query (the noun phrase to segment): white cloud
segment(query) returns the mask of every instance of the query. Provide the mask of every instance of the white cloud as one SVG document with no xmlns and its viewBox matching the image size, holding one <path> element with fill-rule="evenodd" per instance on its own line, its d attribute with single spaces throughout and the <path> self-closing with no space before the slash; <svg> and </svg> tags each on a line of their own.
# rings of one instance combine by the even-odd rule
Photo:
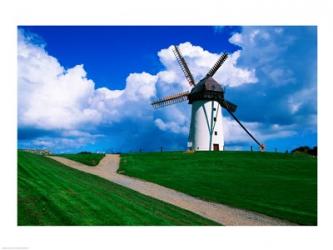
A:
<svg viewBox="0 0 333 250">
<path fill-rule="evenodd" d="M 282 43 L 276 45 L 274 37 L 277 38 L 282 37 L 282 32 L 278 33 L 274 32 L 269 28 L 259 27 L 261 28 L 251 27 L 244 27 L 241 33 L 235 33 L 229 38 L 229 42 L 236 45 L 242 47 L 242 61 L 244 65 L 251 65 L 255 68 L 260 68 L 265 67 L 273 62 L 279 58 L 283 50 L 287 49 L 287 45 L 282 46 Z M 274 68 L 270 69 L 274 71 Z"/>
<path fill-rule="evenodd" d="M 242 37 L 243 36 L 239 33 L 235 33 L 234 35 L 229 38 L 229 42 L 234 44 L 239 45 L 243 44 Z"/>
<path fill-rule="evenodd" d="M 258 106 L 265 106 L 265 101 L 269 108 L 263 109 L 262 120 L 275 122 L 279 121 L 284 124 L 298 124 L 298 133 L 310 129 L 316 131 L 316 121 L 317 105 L 317 91 L 316 80 L 317 82 L 316 41 L 315 28 L 311 28 L 311 33 L 300 27 L 243 27 L 241 33 L 237 33 L 230 37 L 229 42 L 242 47 L 242 53 L 238 63 L 241 65 L 249 65 L 256 69 L 256 73 L 258 80 L 257 88 L 254 90 L 254 94 L 257 98 L 256 105 L 249 104 L 249 108 L 255 108 Z M 259 93 L 263 93 L 264 98 L 259 98 L 261 97 Z"/>
<path fill-rule="evenodd" d="M 310 104 L 316 111 L 316 101 L 317 91 L 316 87 L 311 87 L 313 88 L 305 88 L 300 90 L 293 94 L 288 96 L 287 100 L 288 106 L 292 114 L 294 114 L 298 112 L 302 107 L 303 105 L 308 104 Z"/>
<path fill-rule="evenodd" d="M 216 74 L 215 78 L 220 82 L 224 83 L 225 86 L 236 87 L 244 84 L 248 84 L 255 83 L 258 81 L 255 75 L 255 69 L 251 69 L 251 70 L 243 68 L 237 67 L 237 62 L 239 58 L 241 55 L 241 51 L 238 50 L 229 56 L 228 60 L 225 63 L 221 68 Z"/>
<path fill-rule="evenodd" d="M 48 149 L 52 151 L 53 153 L 54 149 L 61 150 L 65 150 L 65 151 L 73 149 L 79 149 L 79 148 L 88 144 L 92 144 L 95 142 L 92 142 L 90 138 L 83 137 L 79 136 L 81 137 L 70 138 L 62 137 L 57 138 L 51 137 L 44 137 L 35 139 L 31 141 L 27 147 L 29 147 L 30 143 L 34 146 L 38 148 L 44 149 Z"/>
<path fill-rule="evenodd" d="M 276 86 L 295 82 L 295 78 L 293 77 L 293 73 L 290 69 L 278 68 L 280 67 L 274 68 L 270 68 L 266 67 L 266 71 L 268 71 L 268 75 L 272 81 L 273 81 Z"/>
<path fill-rule="evenodd" d="M 241 33 L 235 33 L 229 38 L 229 42 L 242 47 L 242 52 L 241 65 L 250 65 L 255 69 L 260 70 L 268 79 L 273 85 L 279 87 L 288 84 L 295 83 L 295 76 L 293 71 L 287 65 L 289 63 L 286 58 L 286 52 L 294 40 L 294 37 L 289 34 L 284 34 L 284 29 L 279 27 L 278 28 L 266 27 L 244 27 Z"/>
<path fill-rule="evenodd" d="M 239 67 L 237 64 L 239 58 L 242 52 L 238 50 L 231 54 L 220 69 L 218 71 L 214 77 L 217 81 L 224 85 L 233 87 L 245 84 L 249 84 L 257 82 L 255 75 L 255 70 L 251 70 Z M 188 42 L 179 45 L 179 48 L 187 63 L 192 74 L 196 81 L 200 80 L 210 69 L 216 62 L 220 55 L 207 51 L 199 46 L 195 46 Z M 185 79 L 183 73 L 180 68 L 172 51 L 171 45 L 169 48 L 160 50 L 158 54 L 161 62 L 163 63 L 167 70 L 160 72 L 159 77 L 161 81 L 169 86 L 172 83 L 178 83 L 180 88 L 184 90 L 189 88 L 188 82 Z"/>
<path fill-rule="evenodd" d="M 133 73 L 129 75 L 126 81 L 126 87 L 124 93 L 126 96 L 128 100 L 142 101 L 146 101 L 148 100 L 155 95 L 156 90 L 155 89 L 155 84 L 157 80 L 157 76 L 154 76 L 148 73 L 142 72 L 144 73 Z"/>
<path fill-rule="evenodd" d="M 148 105 L 150 97 L 155 96 L 155 84 L 158 77 L 145 72 L 141 73 L 133 73 L 128 76 L 125 89 L 121 90 L 113 90 L 106 88 L 95 89 L 95 84 L 92 80 L 88 79 L 85 71 L 83 65 L 77 65 L 69 69 L 64 69 L 56 59 L 48 54 L 43 47 L 30 43 L 30 39 L 27 38 L 19 31 L 18 52 L 18 80 L 19 94 L 18 98 L 19 120 L 19 125 L 22 126 L 46 129 L 59 129 L 68 130 L 79 129 L 86 125 L 90 125 L 95 126 L 101 123 L 117 121 L 127 115 L 141 115 L 134 110 L 142 105 L 133 105 L 133 103 L 146 102 Z"/>
<path fill-rule="evenodd" d="M 163 131 L 170 131 L 174 133 L 177 133 L 188 134 L 188 127 L 186 126 L 182 126 L 176 122 L 174 121 L 169 122 L 165 122 L 159 118 L 154 121 L 154 122 L 157 127 Z"/>
<path fill-rule="evenodd" d="M 263 128 L 263 124 L 256 122 L 241 122 L 249 131 L 260 143 L 264 143 L 265 141 L 270 139 L 287 137 L 292 136 L 296 134 L 295 126 L 292 125 L 284 126 L 276 124 L 270 125 L 266 125 Z M 249 142 L 254 143 L 253 139 L 244 131 L 236 121 L 231 118 L 227 117 L 223 117 L 224 135 L 226 142 L 230 143 L 245 142 Z"/>
<path fill-rule="evenodd" d="M 89 101 L 94 92 L 94 83 L 86 78 L 86 74 L 82 65 L 78 65 L 70 69 L 65 70 L 54 57 L 49 56 L 43 48 L 29 43 L 21 36 L 18 45 L 18 82 L 19 92 L 18 99 L 19 125 L 28 126 L 32 126 L 36 128 L 51 129 L 72 129 L 83 123 L 96 123 L 101 119 L 97 111 L 89 107 Z"/>
</svg>

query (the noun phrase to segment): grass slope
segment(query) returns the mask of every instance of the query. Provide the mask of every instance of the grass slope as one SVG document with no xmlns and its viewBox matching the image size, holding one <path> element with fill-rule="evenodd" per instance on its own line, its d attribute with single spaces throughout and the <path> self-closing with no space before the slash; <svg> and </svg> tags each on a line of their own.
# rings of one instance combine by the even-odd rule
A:
<svg viewBox="0 0 333 250">
<path fill-rule="evenodd" d="M 67 158 L 71 160 L 79 162 L 89 166 L 96 166 L 105 155 L 106 154 L 90 153 L 88 154 L 63 154 L 59 155 L 59 156 Z"/>
<path fill-rule="evenodd" d="M 307 155 L 294 155 L 275 153 L 245 152 L 226 152 L 197 152 L 193 154 L 177 152 L 128 154 L 122 155 L 119 173 L 143 179 L 207 200 L 255 211 L 301 224 L 316 225 L 317 221 L 317 159 Z"/>
<path fill-rule="evenodd" d="M 87 174 L 65 166 L 51 159 L 30 153 L 18 151 L 18 225 L 215 225 L 217 224 L 185 210 L 176 207 L 140 194 L 136 192 L 95 176 Z"/>
</svg>

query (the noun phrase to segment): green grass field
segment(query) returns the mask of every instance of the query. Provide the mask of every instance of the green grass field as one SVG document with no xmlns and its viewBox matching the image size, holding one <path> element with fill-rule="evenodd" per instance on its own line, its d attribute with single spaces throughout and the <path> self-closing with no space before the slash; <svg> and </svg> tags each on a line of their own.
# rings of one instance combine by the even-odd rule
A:
<svg viewBox="0 0 333 250">
<path fill-rule="evenodd" d="M 278 153 L 240 152 L 226 152 L 198 152 L 194 153 L 174 152 L 126 154 L 122 155 L 119 173 L 147 180 L 191 195 L 206 200 L 225 204 L 254 211 L 306 225 L 317 225 L 317 159 L 307 155 L 301 154 L 294 155 Z"/>
<path fill-rule="evenodd" d="M 185 210 L 176 207 L 140 194 L 93 175 L 87 174 L 65 166 L 51 159 L 38 155 L 26 152 L 18 151 L 18 225 L 215 225 L 217 224 Z"/>
<path fill-rule="evenodd" d="M 79 162 L 89 166 L 96 166 L 105 155 L 106 154 L 91 153 L 89 154 L 61 154 L 57 156 L 59 156 L 67 158 L 71 160 Z"/>
</svg>

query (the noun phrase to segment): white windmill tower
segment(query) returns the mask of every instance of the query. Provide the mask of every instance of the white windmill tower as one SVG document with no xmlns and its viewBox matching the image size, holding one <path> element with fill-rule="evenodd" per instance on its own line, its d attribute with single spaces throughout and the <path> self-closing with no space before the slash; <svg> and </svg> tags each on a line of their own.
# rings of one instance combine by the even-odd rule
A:
<svg viewBox="0 0 333 250">
<path fill-rule="evenodd" d="M 173 46 L 173 51 L 182 70 L 192 89 L 189 91 L 175 94 L 152 102 L 153 108 L 158 108 L 187 100 L 192 107 L 190 131 L 188 139 L 188 146 L 190 150 L 201 151 L 222 151 L 224 147 L 224 142 L 222 116 L 222 107 L 226 109 L 228 112 L 254 141 L 258 144 L 261 150 L 264 150 L 264 145 L 259 143 L 237 118 L 233 113 L 236 111 L 237 106 L 224 98 L 224 89 L 217 81 L 213 79 L 214 75 L 228 57 L 226 53 L 220 56 L 220 57 L 205 77 L 196 84 L 192 75 L 186 63 L 177 46 Z"/>
</svg>

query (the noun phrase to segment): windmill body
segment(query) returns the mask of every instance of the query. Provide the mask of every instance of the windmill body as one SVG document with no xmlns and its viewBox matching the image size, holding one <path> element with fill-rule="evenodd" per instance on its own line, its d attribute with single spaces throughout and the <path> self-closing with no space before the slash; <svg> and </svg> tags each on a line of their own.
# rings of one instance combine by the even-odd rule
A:
<svg viewBox="0 0 333 250">
<path fill-rule="evenodd" d="M 224 147 L 224 140 L 223 131 L 221 106 L 218 102 L 214 101 L 204 100 L 198 100 L 192 103 L 191 123 L 188 141 L 188 147 L 190 150 L 201 151 L 206 151 L 217 150 L 222 151 Z"/>
<path fill-rule="evenodd" d="M 234 114 L 237 107 L 236 105 L 226 100 L 224 96 L 225 92 L 224 88 L 213 78 L 214 75 L 227 58 L 227 54 L 221 55 L 215 64 L 206 75 L 205 77 L 196 84 L 192 75 L 186 63 L 177 46 L 174 46 L 173 51 L 182 70 L 192 89 L 190 91 L 174 94 L 152 102 L 153 107 L 158 108 L 187 100 L 192 107 L 190 131 L 188 139 L 188 149 L 195 151 L 222 151 L 224 148 L 224 142 L 222 116 L 222 108 L 226 109 L 227 111 L 244 130 L 259 146 L 262 151 L 264 149 L 264 145 L 259 143 L 237 118 Z"/>
<path fill-rule="evenodd" d="M 195 85 L 188 96 L 189 102 L 192 106 L 190 132 L 188 142 L 188 146 L 190 150 L 203 151 L 209 151 L 213 150 L 222 151 L 224 147 L 224 142 L 222 118 L 222 108 L 218 100 L 222 100 L 224 97 L 224 91 L 221 85 L 216 82 L 212 77 L 205 77 L 196 85 Z"/>
</svg>

